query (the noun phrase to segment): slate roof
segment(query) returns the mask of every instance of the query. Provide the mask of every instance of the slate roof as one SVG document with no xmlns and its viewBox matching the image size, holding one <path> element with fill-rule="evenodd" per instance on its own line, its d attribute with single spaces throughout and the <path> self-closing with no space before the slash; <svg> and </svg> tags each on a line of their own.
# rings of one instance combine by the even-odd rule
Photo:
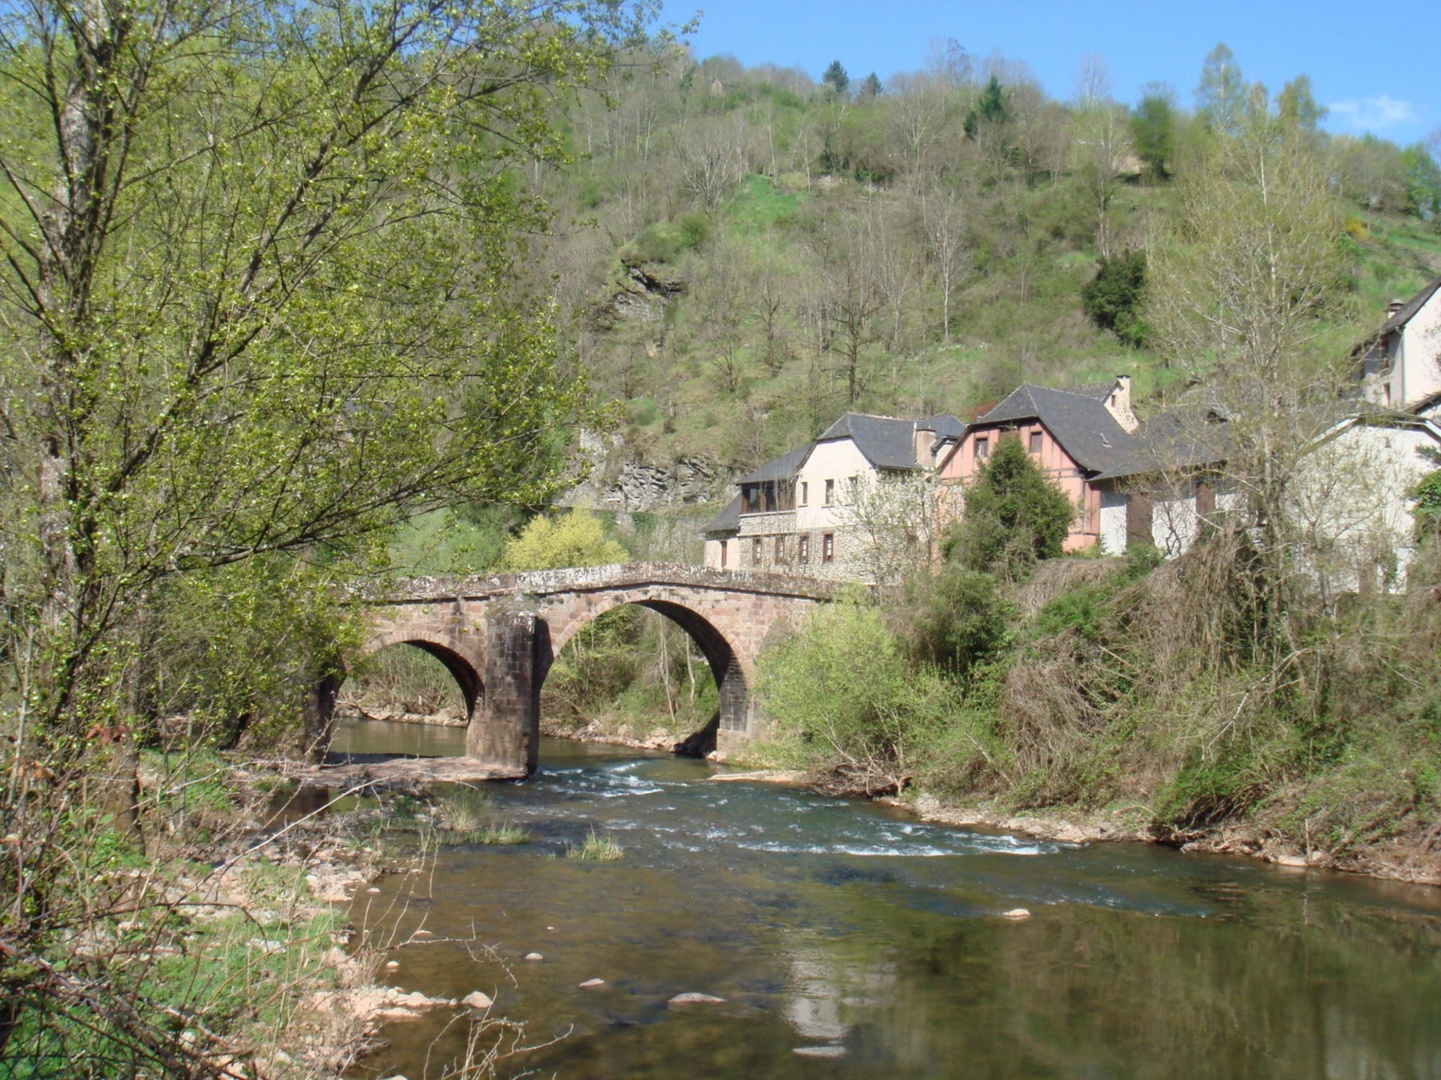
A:
<svg viewBox="0 0 1441 1080">
<path fill-rule="evenodd" d="M 767 461 L 756 469 L 735 481 L 736 484 L 749 484 L 788 478 L 793 478 L 800 465 L 814 444 L 807 445 Z"/>
<path fill-rule="evenodd" d="M 1223 462 L 1229 453 L 1229 417 L 1225 410 L 1211 402 L 1197 400 L 1167 408 L 1144 421 L 1133 434 L 1133 447 L 1131 461 L 1104 470 L 1091 479 L 1099 481 L 1175 469 L 1196 468 Z"/>
<path fill-rule="evenodd" d="M 1405 326 L 1431 299 L 1441 288 L 1441 277 L 1436 277 L 1408 300 L 1373 333 L 1364 338 L 1352 351 L 1353 355 L 1369 348 L 1384 340 L 1389 333 L 1401 331 Z M 1385 367 L 1385 358 L 1375 358 L 1366 355 L 1364 358 L 1371 366 L 1363 370 L 1363 374 L 1373 374 Z"/>
<path fill-rule="evenodd" d="M 1140 463 L 1134 437 L 1124 429 L 1099 398 L 1072 391 L 1055 390 L 1031 384 L 1023 384 L 995 407 L 978 419 L 972 427 L 998 425 L 1036 419 L 1041 422 L 1077 465 L 1088 472 L 1101 473 L 1130 468 Z"/>
<path fill-rule="evenodd" d="M 913 469 L 920 467 L 916 456 L 915 435 L 916 430 L 934 431 L 938 440 L 945 438 L 961 438 L 966 428 L 954 415 L 944 414 L 918 421 L 848 412 L 830 426 L 816 441 L 820 442 L 849 437 L 870 463 L 878 468 Z"/>
<path fill-rule="evenodd" d="M 702 531 L 705 534 L 735 532 L 739 530 L 741 511 L 741 496 L 737 493 L 719 515 L 705 526 Z"/>
<path fill-rule="evenodd" d="M 1080 385 L 1068 388 L 1064 392 L 1076 394 L 1105 402 L 1116 389 L 1116 379 L 1106 381 Z"/>
</svg>

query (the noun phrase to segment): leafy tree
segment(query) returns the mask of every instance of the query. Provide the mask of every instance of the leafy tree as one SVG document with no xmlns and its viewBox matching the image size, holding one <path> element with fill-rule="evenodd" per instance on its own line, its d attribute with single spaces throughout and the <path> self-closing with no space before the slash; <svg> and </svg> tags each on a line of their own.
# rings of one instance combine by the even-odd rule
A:
<svg viewBox="0 0 1441 1080">
<path fill-rule="evenodd" d="M 1315 133 L 1319 123 L 1329 114 L 1329 110 L 1316 102 L 1309 77 L 1303 74 L 1285 84 L 1277 100 L 1278 115 L 1283 122 L 1299 131 Z"/>
<path fill-rule="evenodd" d="M 3 205 L 4 403 L 5 550 L 14 574 L 5 587 L 6 658 L 31 657 L 32 719 L 39 737 L 84 731 L 122 706 L 114 673 L 127 667 L 132 644 L 124 623 L 166 579 L 277 554 L 312 557 L 332 580 L 375 551 L 373 539 L 414 513 L 468 499 L 541 499 L 552 489 L 560 441 L 578 416 L 580 382 L 559 370 L 547 309 L 514 288 L 526 232 L 544 227 L 546 210 L 511 174 L 515 162 L 562 160 L 549 90 L 573 86 L 604 63 L 611 41 L 634 30 L 643 14 L 600 3 L 313 4 L 303 0 L 273 10 L 170 0 L 132 10 L 81 0 L 54 0 L 7 11 L 0 55 L 16 119 L 0 137 L 0 161 L 10 192 Z"/>
<path fill-rule="evenodd" d="M 933 671 L 915 671 L 908 661 L 900 640 L 887 626 L 879 608 L 847 601 L 827 606 L 809 616 L 800 631 L 765 651 L 758 661 L 758 692 L 785 759 L 816 774 L 833 790 L 874 795 L 902 789 L 926 760 L 926 751 L 958 709 L 956 690 Z"/>
<path fill-rule="evenodd" d="M 1220 42 L 1208 53 L 1203 65 L 1201 79 L 1196 91 L 1197 113 L 1211 130 L 1220 134 L 1233 135 L 1239 132 L 1246 103 L 1246 90 L 1240 67 L 1228 46 Z"/>
<path fill-rule="evenodd" d="M 1015 434 L 1002 437 L 972 483 L 965 489 L 963 515 L 943 544 L 944 554 L 970 570 L 993 572 L 1007 578 L 1022 576 L 1036 561 L 1060 555 L 1077 511 L 1073 504 L 1042 472 Z"/>
<path fill-rule="evenodd" d="M 843 95 L 847 92 L 850 81 L 845 68 L 837 58 L 829 64 L 823 75 L 822 82 L 837 96 Z"/>
<path fill-rule="evenodd" d="M 928 572 L 915 575 L 907 582 L 910 602 L 906 625 L 915 657 L 962 679 L 976 666 L 1000 652 L 1010 640 L 1017 617 L 1014 607 L 1000 595 L 995 578 L 991 574 L 969 569 L 957 562 L 946 562 L 935 575 Z"/>
<path fill-rule="evenodd" d="M 1424 145 L 1417 143 L 1406 148 L 1401 154 L 1406 173 L 1407 191 L 1407 212 L 1431 222 L 1441 230 L 1441 168 Z"/>
<path fill-rule="evenodd" d="M 1145 166 L 1153 180 L 1164 180 L 1168 174 L 1168 166 L 1174 150 L 1174 132 L 1175 122 L 1173 101 L 1166 90 L 1153 90 L 1142 97 L 1131 118 L 1132 144 L 1137 155 Z"/>
<path fill-rule="evenodd" d="M 1129 346 L 1140 347 L 1146 343 L 1147 327 L 1142 317 L 1146 276 L 1146 257 L 1143 250 L 1126 251 L 1110 258 L 1102 257 L 1096 276 L 1082 289 L 1081 298 L 1084 311 L 1098 327 L 1112 331 Z"/>
<path fill-rule="evenodd" d="M 542 515 L 535 517 L 520 533 L 506 544 L 504 563 L 508 570 L 540 570 L 582 566 L 596 566 L 627 562 L 628 552 L 615 540 L 607 538 L 599 520 L 593 513 L 577 508 L 558 518 Z"/>
</svg>

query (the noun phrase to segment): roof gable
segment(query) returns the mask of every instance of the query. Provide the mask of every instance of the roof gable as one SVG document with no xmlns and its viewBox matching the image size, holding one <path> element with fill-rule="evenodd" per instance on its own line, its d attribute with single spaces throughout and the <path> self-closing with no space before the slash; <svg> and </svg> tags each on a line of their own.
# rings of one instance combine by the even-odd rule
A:
<svg viewBox="0 0 1441 1080">
<path fill-rule="evenodd" d="M 1129 466 L 1137 459 L 1135 440 L 1106 407 L 1103 400 L 1088 394 L 1050 389 L 1032 384 L 1023 384 L 999 404 L 976 421 L 973 427 L 1000 426 L 1027 420 L 1038 420 L 1079 467 L 1089 472 L 1101 472 Z"/>
<path fill-rule="evenodd" d="M 849 437 L 862 455 L 876 468 L 913 469 L 918 467 L 915 442 L 916 421 L 848 412 L 830 426 L 815 442 L 820 443 Z"/>
</svg>

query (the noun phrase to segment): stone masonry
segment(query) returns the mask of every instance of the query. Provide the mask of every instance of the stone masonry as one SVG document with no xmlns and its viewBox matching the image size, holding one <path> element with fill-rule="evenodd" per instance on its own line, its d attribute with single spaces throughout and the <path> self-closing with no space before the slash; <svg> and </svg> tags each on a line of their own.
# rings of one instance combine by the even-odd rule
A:
<svg viewBox="0 0 1441 1080">
<path fill-rule="evenodd" d="M 403 582 L 395 592 L 366 598 L 374 629 L 366 651 L 403 643 L 420 648 L 439 658 L 459 683 L 471 716 L 467 739 L 467 756 L 526 776 L 536 768 L 539 739 L 540 692 L 555 656 L 581 627 L 609 609 L 631 602 L 661 613 L 685 629 L 705 656 L 718 686 L 720 701 L 719 745 L 723 747 L 756 736 L 758 721 L 751 692 L 757 655 L 770 635 L 799 621 L 807 611 L 834 598 L 839 587 L 830 582 L 784 574 L 724 571 L 688 565 L 644 563 L 462 578 L 418 578 Z"/>
</svg>

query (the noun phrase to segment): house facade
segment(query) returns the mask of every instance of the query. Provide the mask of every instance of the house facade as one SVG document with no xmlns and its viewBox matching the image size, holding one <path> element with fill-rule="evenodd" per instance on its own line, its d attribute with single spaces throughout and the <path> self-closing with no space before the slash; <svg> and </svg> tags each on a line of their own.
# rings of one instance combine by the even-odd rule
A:
<svg viewBox="0 0 1441 1080">
<path fill-rule="evenodd" d="M 1352 354 L 1359 360 L 1363 398 L 1381 409 L 1407 410 L 1427 400 L 1441 400 L 1441 277 L 1437 277 L 1409 299 L 1392 301 L 1386 319 L 1377 331 L 1356 347 Z"/>
<path fill-rule="evenodd" d="M 965 429 L 963 436 L 947 449 L 938 466 L 940 515 L 946 519 L 959 519 L 963 511 L 963 489 L 974 480 L 1002 436 L 1018 437 L 1048 480 L 1055 484 L 1077 508 L 1064 548 L 1068 553 L 1101 544 L 1103 550 L 1112 551 L 1111 543 L 1102 544 L 1103 511 L 1125 506 L 1125 499 L 1112 482 L 1095 479 L 1104 472 L 1132 467 L 1136 460 L 1136 445 L 1131 433 L 1137 425 L 1130 406 L 1130 377 L 1122 376 L 1110 381 L 1060 391 L 1025 383 Z"/>
<path fill-rule="evenodd" d="M 705 530 L 706 565 L 718 569 L 781 571 L 835 579 L 870 580 L 876 536 L 857 519 L 857 497 L 899 479 L 930 476 L 938 456 L 960 439 L 965 429 L 957 417 L 946 415 L 917 420 L 848 413 L 835 422 L 812 443 L 771 460 L 736 481 L 738 492 L 727 507 Z M 929 507 L 922 505 L 916 511 L 924 515 Z"/>
</svg>

